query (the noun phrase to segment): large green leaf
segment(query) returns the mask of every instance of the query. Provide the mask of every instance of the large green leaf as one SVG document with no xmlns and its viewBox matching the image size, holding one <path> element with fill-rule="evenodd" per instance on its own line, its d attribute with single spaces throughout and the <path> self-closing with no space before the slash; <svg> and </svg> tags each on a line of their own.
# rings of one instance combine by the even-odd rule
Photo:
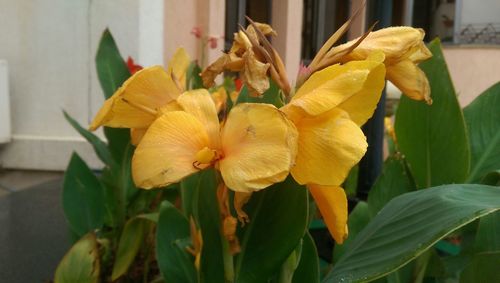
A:
<svg viewBox="0 0 500 283">
<path fill-rule="evenodd" d="M 60 262 L 56 270 L 54 278 L 54 283 L 95 283 L 99 282 L 100 272 L 100 260 L 97 242 L 95 234 L 89 233 L 74 244 Z"/>
<path fill-rule="evenodd" d="M 188 220 L 171 204 L 167 201 L 163 201 L 160 207 L 160 212 L 157 227 L 156 249 L 158 265 L 165 282 L 177 282 L 181 283 L 188 282 L 197 282 L 197 273 L 194 264 L 194 258 L 182 247 L 181 242 L 190 237 L 190 226 Z"/>
<path fill-rule="evenodd" d="M 376 215 L 385 204 L 395 197 L 411 191 L 415 189 L 415 185 L 412 178 L 406 168 L 405 162 L 400 155 L 394 155 L 389 157 L 388 157 L 384 163 L 383 171 L 378 177 L 375 183 L 371 189 L 368 196 L 368 203 L 370 212 L 372 216 Z"/>
<path fill-rule="evenodd" d="M 79 123 L 70 116 L 67 112 L 63 111 L 63 113 L 66 119 L 73 127 L 81 135 L 93 146 L 94 150 L 99 158 L 104 164 L 111 165 L 113 161 L 110 151 L 108 148 L 106 143 L 101 140 L 101 139 L 91 132 L 82 127 Z"/>
<path fill-rule="evenodd" d="M 124 60 L 120 54 L 113 37 L 107 28 L 102 34 L 95 59 L 98 78 L 104 93 L 105 99 L 110 98 L 115 91 L 122 85 L 124 81 L 130 77 L 130 73 Z M 130 139 L 130 133 L 129 129 L 109 128 L 104 126 L 104 132 L 109 144 L 111 153 L 117 162 L 120 163 L 126 147 Z"/>
<path fill-rule="evenodd" d="M 500 282 L 500 274 L 499 270 L 500 264 L 500 251 L 495 253 L 484 253 L 476 254 L 473 258 L 471 262 L 467 265 L 463 271 L 460 276 L 460 283 L 479 283 Z"/>
<path fill-rule="evenodd" d="M 359 234 L 326 278 L 325 282 L 366 282 L 383 276 L 402 266 L 417 257 L 438 241 L 451 232 L 478 218 L 500 209 L 500 188 L 482 185 L 464 185 L 456 184 L 441 186 L 404 194 L 391 200 Z"/>
<path fill-rule="evenodd" d="M 244 209 L 250 217 L 250 222 L 243 228 L 241 240 L 241 252 L 236 259 L 235 275 L 237 283 L 264 282 L 274 275 L 299 243 L 305 232 L 307 225 L 308 215 L 307 190 L 298 184 L 289 176 L 284 182 L 276 184 L 253 194 L 251 199 Z"/>
<path fill-rule="evenodd" d="M 401 151 L 405 156 L 418 187 L 422 188 L 453 183 L 464 183 L 469 170 L 470 157 L 468 140 L 464 120 L 448 70 L 444 59 L 439 40 L 435 40 L 428 45 L 433 54 L 433 58 L 420 64 L 429 79 L 433 104 L 429 106 L 422 102 L 412 100 L 404 96 L 401 99 L 396 116 L 395 128 L 399 147 Z"/>
<path fill-rule="evenodd" d="M 95 229 L 100 228 L 103 224 L 105 215 L 104 194 L 102 185 L 84 161 L 79 156 L 77 153 L 73 153 L 69 164 L 66 170 L 63 183 L 63 192 L 62 199 L 63 209 L 67 220 L 71 228 L 78 236 L 82 236 Z"/>
<path fill-rule="evenodd" d="M 269 89 L 264 92 L 261 97 L 255 97 L 251 96 L 246 85 L 243 86 L 239 94 L 237 99 L 236 104 L 241 103 L 263 103 L 272 104 L 278 108 L 284 105 L 284 100 L 282 96 L 282 93 L 277 84 L 272 80 L 268 80 L 270 81 L 270 85 Z"/>
<path fill-rule="evenodd" d="M 314 241 L 308 231 L 303 238 L 302 245 L 302 249 L 299 260 L 298 265 L 293 275 L 292 283 L 302 283 L 306 282 L 311 283 L 319 283 L 319 260 L 316 248 Z"/>
<path fill-rule="evenodd" d="M 472 182 L 477 182 L 487 173 L 491 171 L 500 169 L 500 82 L 491 87 L 474 100 L 471 104 L 464 108 L 464 112 L 465 120 L 467 124 L 471 149 L 471 171 L 467 181 Z"/>
<path fill-rule="evenodd" d="M 217 182 L 216 171 L 213 169 L 208 169 L 193 175 L 190 180 L 192 185 L 186 189 L 193 191 L 193 214 L 202 232 L 203 245 L 201 253 L 199 275 L 200 282 L 224 282 L 224 269 L 223 250 L 219 204 L 217 198 Z"/>
<path fill-rule="evenodd" d="M 475 251 L 478 252 L 492 252 L 490 251 L 500 252 L 500 212 L 495 212 L 480 219 L 480 221 L 477 232 L 475 240 Z"/>
<path fill-rule="evenodd" d="M 128 220 L 124 227 L 119 241 L 112 272 L 112 281 L 114 281 L 127 272 L 128 269 L 141 248 L 144 244 L 144 240 L 148 233 L 149 232 L 151 223 L 157 223 L 158 214 L 149 214 L 147 215 L 139 215 Z"/>
</svg>

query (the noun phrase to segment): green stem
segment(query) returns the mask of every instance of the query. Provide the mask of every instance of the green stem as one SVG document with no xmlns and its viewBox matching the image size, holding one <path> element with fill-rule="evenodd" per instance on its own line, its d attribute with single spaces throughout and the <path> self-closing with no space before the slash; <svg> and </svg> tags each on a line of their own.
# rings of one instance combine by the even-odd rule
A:
<svg viewBox="0 0 500 283">
<path fill-rule="evenodd" d="M 231 254 L 228 241 L 225 239 L 223 239 L 223 253 L 224 271 L 225 279 L 227 283 L 233 283 L 234 281 L 234 270 L 233 255 Z"/>
</svg>

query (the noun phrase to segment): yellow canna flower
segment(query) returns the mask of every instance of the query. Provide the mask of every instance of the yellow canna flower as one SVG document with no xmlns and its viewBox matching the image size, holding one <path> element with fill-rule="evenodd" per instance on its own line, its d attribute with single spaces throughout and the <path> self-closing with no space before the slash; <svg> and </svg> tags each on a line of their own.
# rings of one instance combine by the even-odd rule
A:
<svg viewBox="0 0 500 283">
<path fill-rule="evenodd" d="M 375 53 L 366 60 L 349 62 L 343 65 L 333 65 L 315 73 L 299 88 L 289 104 L 285 105 L 282 110 L 294 123 L 299 133 L 297 155 L 295 165 L 291 170 L 291 174 L 298 183 L 309 187 L 310 191 L 317 203 L 320 210 L 331 233 L 337 242 L 341 243 L 347 235 L 346 223 L 347 219 L 347 200 L 340 186 L 353 166 L 358 163 L 366 151 L 367 146 L 366 139 L 360 128 L 373 114 L 385 83 L 385 67 L 383 63 L 384 57 L 382 53 Z"/>
<path fill-rule="evenodd" d="M 136 149 L 132 161 L 132 175 L 137 186 L 146 189 L 163 186 L 178 182 L 185 177 L 208 167 L 213 166 L 221 172 L 222 179 L 229 189 L 239 192 L 250 192 L 262 189 L 274 183 L 284 181 L 295 159 L 297 147 L 297 130 L 281 111 L 269 104 L 242 103 L 233 107 L 221 129 L 218 120 L 215 106 L 211 97 L 206 89 L 184 92 L 177 98 L 178 110 L 164 111 L 163 115 L 153 122 Z"/>
<path fill-rule="evenodd" d="M 423 39 L 425 34 L 422 29 L 404 26 L 399 27 L 389 27 L 365 34 L 363 37 L 355 39 L 346 43 L 332 48 L 322 56 L 322 60 L 316 59 L 310 67 L 314 70 L 320 69 L 326 66 L 339 62 L 344 63 L 353 60 L 364 60 L 371 54 L 376 51 L 382 51 L 385 55 L 385 63 L 387 71 L 387 78 L 406 95 L 415 100 L 425 100 L 427 104 L 431 104 L 430 89 L 429 83 L 425 74 L 417 65 L 417 64 L 430 58 L 432 54 L 424 44 Z"/>
<path fill-rule="evenodd" d="M 184 87 L 186 83 L 186 70 L 190 61 L 189 57 L 184 49 L 180 48 L 176 52 L 170 62 L 166 71 L 160 66 L 156 66 L 145 68 L 137 72 L 128 79 L 110 98 L 105 101 L 103 106 L 96 115 L 89 128 L 91 130 L 96 130 L 99 126 L 104 126 L 124 128 L 131 128 L 131 140 L 136 145 L 151 123 L 157 118 L 158 114 L 157 110 L 178 97 L 184 91 Z"/>
</svg>

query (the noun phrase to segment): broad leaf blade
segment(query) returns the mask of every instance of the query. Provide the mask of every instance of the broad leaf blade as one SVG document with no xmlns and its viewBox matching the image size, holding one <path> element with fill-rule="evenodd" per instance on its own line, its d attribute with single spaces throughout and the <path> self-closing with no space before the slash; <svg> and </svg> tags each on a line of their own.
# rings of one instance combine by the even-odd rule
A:
<svg viewBox="0 0 500 283">
<path fill-rule="evenodd" d="M 439 40 L 435 40 L 428 45 L 433 54 L 433 58 L 420 64 L 429 79 L 433 103 L 430 107 L 424 103 L 412 100 L 403 95 L 397 111 L 395 127 L 399 148 L 405 156 L 418 187 L 422 188 L 453 183 L 464 183 L 469 170 L 470 157 L 468 140 L 464 120 L 444 58 Z"/>
<path fill-rule="evenodd" d="M 301 283 L 305 282 L 312 283 L 319 283 L 319 260 L 316 248 L 314 241 L 308 232 L 304 235 L 303 240 L 302 249 L 298 265 L 293 275 L 292 283 Z"/>
<path fill-rule="evenodd" d="M 80 135 L 81 135 L 93 146 L 94 150 L 99 158 L 103 163 L 107 165 L 112 165 L 113 161 L 111 154 L 108 148 L 106 143 L 104 142 L 98 137 L 91 132 L 82 127 L 79 123 L 70 116 L 67 112 L 63 111 L 63 113 L 66 119 Z"/>
<path fill-rule="evenodd" d="M 500 253 L 500 212 L 495 212 L 480 219 L 478 229 L 475 240 L 475 252 L 490 252 L 494 251 Z"/>
<path fill-rule="evenodd" d="M 414 259 L 439 240 L 451 232 L 478 218 L 500 209 L 500 188 L 481 185 L 460 185 L 456 184 L 437 187 L 404 194 L 391 200 L 356 238 L 346 253 L 341 257 L 333 270 L 327 277 L 325 282 L 364 282 L 384 276 Z"/>
<path fill-rule="evenodd" d="M 281 91 L 276 83 L 272 80 L 270 80 L 270 85 L 269 89 L 264 92 L 261 97 L 254 97 L 250 96 L 248 89 L 245 84 L 242 88 L 237 99 L 236 104 L 241 103 L 263 103 L 272 104 L 278 108 L 284 105 L 284 102 Z"/>
<path fill-rule="evenodd" d="M 57 267 L 54 278 L 54 283 L 72 283 L 76 282 L 81 283 L 95 283 L 99 282 L 100 272 L 100 258 L 98 252 L 98 247 L 96 237 L 93 233 L 89 233 L 78 241 L 72 247 L 63 258 Z"/>
<path fill-rule="evenodd" d="M 197 274 L 194 265 L 194 259 L 190 254 L 178 244 L 185 239 L 190 237 L 190 229 L 188 221 L 174 206 L 165 200 L 160 207 L 160 212 L 157 229 L 156 249 L 158 265 L 165 282 L 197 282 Z"/>
<path fill-rule="evenodd" d="M 253 194 L 251 200 L 244 208 L 250 218 L 250 222 L 244 228 L 240 240 L 242 252 L 237 256 L 235 272 L 236 278 L 235 282 L 241 283 L 258 282 L 264 282 L 272 277 L 296 247 L 305 233 L 308 213 L 307 190 L 298 184 L 289 176 L 284 182 L 276 184 Z"/>
<path fill-rule="evenodd" d="M 500 251 L 495 253 L 482 253 L 474 255 L 474 256 L 471 262 L 463 271 L 460 276 L 460 283 L 467 283 L 500 282 L 500 274 L 499 270 L 500 256 Z"/>
<path fill-rule="evenodd" d="M 107 28 L 103 33 L 99 44 L 95 60 L 96 64 L 97 74 L 106 99 L 110 98 L 117 89 L 130 77 L 130 73 L 125 62 L 120 54 L 113 37 Z M 104 132 L 109 144 L 110 150 L 115 160 L 119 163 L 121 163 L 121 158 L 130 139 L 130 130 L 126 129 L 112 128 L 104 127 Z"/>
<path fill-rule="evenodd" d="M 491 171 L 500 169 L 500 82 L 491 87 L 483 93 L 464 109 L 465 120 L 467 124 L 471 149 L 471 172 L 468 178 L 468 182 L 477 182 L 487 173 Z"/>
<path fill-rule="evenodd" d="M 100 228 L 103 224 L 105 215 L 104 192 L 100 182 L 87 165 L 76 153 L 73 153 L 69 164 L 65 173 L 63 184 L 63 194 L 62 198 L 63 204 L 63 209 L 67 220 L 71 228 L 78 236 L 82 236 L 95 229 Z"/>
</svg>

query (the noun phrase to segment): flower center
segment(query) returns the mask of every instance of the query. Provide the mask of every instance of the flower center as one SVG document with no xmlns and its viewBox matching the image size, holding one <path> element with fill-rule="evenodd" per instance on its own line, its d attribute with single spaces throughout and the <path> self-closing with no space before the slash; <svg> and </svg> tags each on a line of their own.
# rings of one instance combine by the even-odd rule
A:
<svg viewBox="0 0 500 283">
<path fill-rule="evenodd" d="M 209 164 L 216 159 L 216 155 L 217 155 L 216 151 L 211 149 L 207 147 L 204 147 L 204 148 L 197 152 L 195 156 L 196 160 L 197 163 L 202 164 Z"/>
</svg>

